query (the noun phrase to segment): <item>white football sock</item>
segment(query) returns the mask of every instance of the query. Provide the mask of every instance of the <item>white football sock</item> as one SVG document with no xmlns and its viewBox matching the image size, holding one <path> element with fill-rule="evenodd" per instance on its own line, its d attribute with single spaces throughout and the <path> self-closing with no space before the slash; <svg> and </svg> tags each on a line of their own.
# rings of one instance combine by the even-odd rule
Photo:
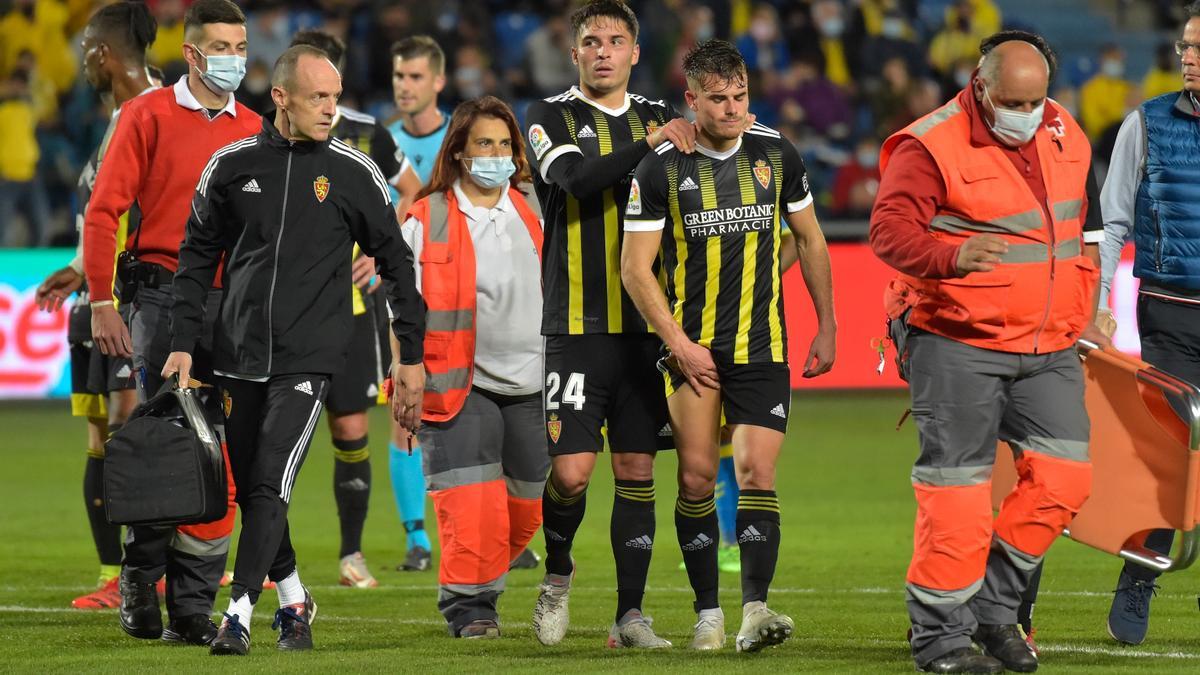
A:
<svg viewBox="0 0 1200 675">
<path fill-rule="evenodd" d="M 276 583 L 276 589 L 278 594 L 280 607 L 284 607 L 291 605 L 302 604 L 305 600 L 305 590 L 298 575 L 298 571 L 294 570 L 291 574 L 282 580 Z"/>
</svg>

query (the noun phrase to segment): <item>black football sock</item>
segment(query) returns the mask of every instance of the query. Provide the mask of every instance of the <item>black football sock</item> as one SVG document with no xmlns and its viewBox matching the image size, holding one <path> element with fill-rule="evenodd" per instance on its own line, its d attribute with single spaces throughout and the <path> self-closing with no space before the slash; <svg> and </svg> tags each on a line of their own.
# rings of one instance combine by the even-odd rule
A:
<svg viewBox="0 0 1200 675">
<path fill-rule="evenodd" d="M 675 511 L 675 526 L 690 584 L 695 594 L 694 609 L 697 613 L 705 609 L 718 608 L 718 566 L 717 547 L 720 529 L 713 493 L 700 500 L 692 502 L 681 497 L 677 499 Z"/>
<path fill-rule="evenodd" d="M 339 558 L 361 551 L 361 541 L 369 504 L 371 481 L 371 471 L 367 436 L 354 440 L 344 440 L 334 439 L 333 444 L 335 448 L 334 491 L 341 531 L 341 545 Z"/>
<path fill-rule="evenodd" d="M 777 562 L 780 540 L 780 515 L 778 498 L 775 490 L 755 490 L 743 489 L 739 497 L 736 519 L 741 559 L 741 573 L 743 596 L 743 604 L 755 601 L 766 602 L 769 586 L 773 578 Z"/>
<path fill-rule="evenodd" d="M 654 509 L 655 491 L 653 481 L 641 481 L 616 479 L 610 526 L 610 538 L 616 565 L 618 599 L 616 614 L 617 621 L 630 609 L 641 609 L 652 552 L 656 526 Z"/>
<path fill-rule="evenodd" d="M 545 483 L 542 505 L 543 513 L 543 530 L 546 546 L 546 573 L 565 576 L 571 574 L 573 566 L 570 554 L 573 540 L 584 516 L 586 505 L 586 487 L 578 494 L 571 496 L 562 496 L 555 485 L 553 473 Z"/>
</svg>

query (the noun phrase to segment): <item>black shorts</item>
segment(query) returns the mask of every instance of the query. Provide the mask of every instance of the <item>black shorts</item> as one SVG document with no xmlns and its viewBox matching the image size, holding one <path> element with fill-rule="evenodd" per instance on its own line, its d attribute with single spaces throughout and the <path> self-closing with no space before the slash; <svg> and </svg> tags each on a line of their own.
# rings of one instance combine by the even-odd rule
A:
<svg viewBox="0 0 1200 675">
<path fill-rule="evenodd" d="M 382 384 L 387 374 L 391 361 L 390 345 L 388 340 L 386 320 L 380 321 L 375 311 L 378 303 L 367 303 L 367 312 L 354 316 L 354 329 L 349 348 L 345 368 L 331 379 L 327 398 L 325 404 L 330 413 L 337 414 L 359 413 L 386 401 L 382 396 Z"/>
<path fill-rule="evenodd" d="M 605 443 L 601 428 L 606 428 L 609 450 L 615 453 L 629 452 L 650 454 L 674 447 L 662 384 L 654 365 L 662 342 L 654 335 L 554 335 L 546 337 L 544 407 L 549 452 L 551 456 L 602 451 Z"/>
<path fill-rule="evenodd" d="M 773 429 L 786 434 L 791 398 L 790 369 L 787 363 L 734 364 L 715 359 L 721 391 L 724 424 L 731 425 L 745 424 Z M 689 385 L 679 370 L 665 368 L 660 364 L 660 370 L 663 370 L 667 396 Z"/>
<path fill-rule="evenodd" d="M 107 397 L 110 392 L 135 389 L 135 383 L 132 362 L 129 358 L 105 356 L 94 344 L 91 337 L 91 310 L 86 298 L 82 298 L 71 307 L 68 323 L 68 336 L 70 360 L 72 415 L 79 417 L 107 417 Z M 120 314 L 125 317 L 126 311 Z"/>
</svg>

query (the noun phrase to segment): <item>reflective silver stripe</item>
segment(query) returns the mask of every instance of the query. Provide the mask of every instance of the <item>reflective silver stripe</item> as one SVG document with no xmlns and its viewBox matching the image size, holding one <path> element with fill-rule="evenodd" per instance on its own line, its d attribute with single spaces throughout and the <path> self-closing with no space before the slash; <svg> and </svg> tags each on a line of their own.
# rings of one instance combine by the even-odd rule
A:
<svg viewBox="0 0 1200 675">
<path fill-rule="evenodd" d="M 231 539 L 231 535 L 209 540 L 200 539 L 180 531 L 176 530 L 170 545 L 171 549 L 183 553 L 200 557 L 207 557 L 228 554 Z"/>
<path fill-rule="evenodd" d="M 1044 225 L 1041 210 L 1031 210 L 1022 213 L 993 219 L 989 221 L 978 221 L 962 219 L 957 217 L 944 215 L 935 217 L 930 224 L 931 229 L 954 233 L 984 233 L 1017 234 L 1039 229 Z"/>
<path fill-rule="evenodd" d="M 1082 210 L 1083 199 L 1076 199 L 1059 202 L 1053 204 L 1053 210 L 1054 218 L 1059 221 L 1078 218 Z"/>
<path fill-rule="evenodd" d="M 429 195 L 429 238 L 431 243 L 448 243 L 449 224 L 448 219 L 448 204 L 444 193 L 438 192 Z"/>
<path fill-rule="evenodd" d="M 946 590 L 929 589 L 910 583 L 906 583 L 906 595 L 908 600 L 913 600 L 923 605 L 951 605 L 964 604 L 968 601 L 981 589 L 984 580 L 982 577 L 964 589 Z"/>
<path fill-rule="evenodd" d="M 991 478 L 993 466 L 989 464 L 984 466 L 952 467 L 943 468 L 922 466 L 914 466 L 911 475 L 912 483 L 940 487 L 977 485 L 988 482 Z"/>
<path fill-rule="evenodd" d="M 426 477 L 427 490 L 441 490 L 499 480 L 503 476 L 501 463 L 491 463 L 483 465 L 451 469 L 430 475 Z"/>
<path fill-rule="evenodd" d="M 993 536 L 993 539 L 1005 553 L 1014 566 L 1024 572 L 1031 572 L 1036 569 L 1042 560 L 1043 556 L 1039 556 L 1028 554 L 1017 549 L 997 536 Z"/>
<path fill-rule="evenodd" d="M 437 393 L 445 393 L 452 390 L 465 388 L 469 384 L 470 374 L 470 370 L 466 368 L 459 368 L 457 369 L 452 369 L 445 373 L 432 373 L 428 375 L 426 382 L 426 391 Z"/>
<path fill-rule="evenodd" d="M 1021 441 L 1017 442 L 1023 450 L 1061 459 L 1084 462 L 1089 460 L 1089 445 L 1087 441 L 1067 440 L 1036 436 L 1031 436 Z"/>
<path fill-rule="evenodd" d="M 923 121 L 913 127 L 910 133 L 917 137 L 923 136 L 935 127 L 961 111 L 960 107 L 956 101 L 952 101 L 940 110 L 933 113 Z"/>
<path fill-rule="evenodd" d="M 472 597 L 489 592 L 501 592 L 505 590 L 507 571 L 500 578 L 488 582 L 477 584 L 444 584 L 439 587 L 439 601 L 449 600 L 464 596 Z"/>
<path fill-rule="evenodd" d="M 1044 262 L 1049 260 L 1049 248 L 1048 244 L 1037 243 L 1033 244 L 1011 244 L 1007 252 L 1000 256 L 1002 263 L 1025 263 Z"/>
<path fill-rule="evenodd" d="M 536 499 L 541 497 L 544 489 L 545 481 L 524 481 L 505 476 L 508 495 L 523 499 Z"/>
<path fill-rule="evenodd" d="M 1062 259 L 1080 256 L 1083 252 L 1083 246 L 1080 238 L 1074 238 L 1059 242 L 1055 248 L 1057 258 Z"/>
<path fill-rule="evenodd" d="M 474 313 L 469 310 L 429 310 L 426 314 L 426 331 L 458 331 L 472 328 L 473 324 Z"/>
</svg>

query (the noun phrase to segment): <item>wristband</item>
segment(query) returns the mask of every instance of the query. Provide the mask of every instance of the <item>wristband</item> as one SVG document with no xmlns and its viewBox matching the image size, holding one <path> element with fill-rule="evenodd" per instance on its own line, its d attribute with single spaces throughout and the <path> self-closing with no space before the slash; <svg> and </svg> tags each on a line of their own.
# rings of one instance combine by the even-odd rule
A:
<svg viewBox="0 0 1200 675">
<path fill-rule="evenodd" d="M 111 300 L 104 300 L 100 301 L 94 301 L 90 302 L 90 307 L 93 309 L 100 307 L 107 306 L 114 306 L 114 302 Z"/>
</svg>

